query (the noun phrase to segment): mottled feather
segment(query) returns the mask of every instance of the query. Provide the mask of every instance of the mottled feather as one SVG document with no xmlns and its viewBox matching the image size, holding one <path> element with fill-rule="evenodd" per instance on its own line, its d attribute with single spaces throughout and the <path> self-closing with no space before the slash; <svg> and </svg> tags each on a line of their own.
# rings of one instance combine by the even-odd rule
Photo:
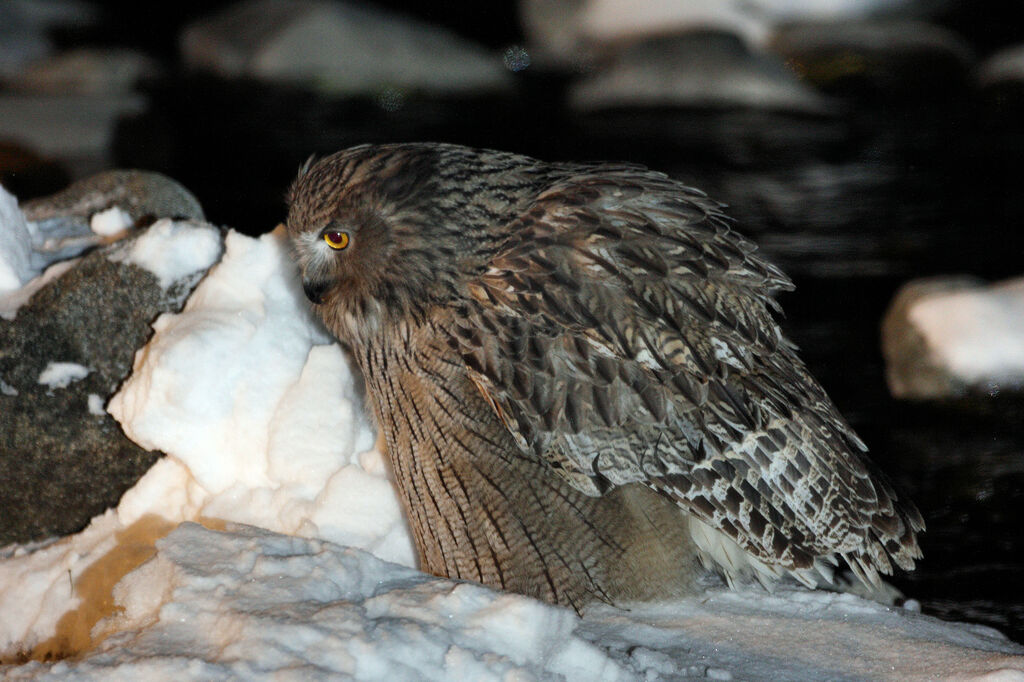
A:
<svg viewBox="0 0 1024 682">
<path fill-rule="evenodd" d="M 292 188 L 289 221 L 306 287 L 329 328 L 352 349 L 364 374 L 425 567 L 440 574 L 466 577 L 573 605 L 595 598 L 613 601 L 685 590 L 694 556 L 722 570 L 730 582 L 748 572 L 761 579 L 787 572 L 812 585 L 841 557 L 869 585 L 895 564 L 908 569 L 920 554 L 915 535 L 924 525 L 913 506 L 899 498 L 863 455 L 865 447 L 806 369 L 774 320 L 775 293 L 793 285 L 731 227 L 719 204 L 662 174 L 624 164 L 549 164 L 505 153 L 426 144 L 353 148 L 306 167 Z M 351 231 L 352 247 L 335 254 L 316 239 L 328 228 Z"/>
</svg>

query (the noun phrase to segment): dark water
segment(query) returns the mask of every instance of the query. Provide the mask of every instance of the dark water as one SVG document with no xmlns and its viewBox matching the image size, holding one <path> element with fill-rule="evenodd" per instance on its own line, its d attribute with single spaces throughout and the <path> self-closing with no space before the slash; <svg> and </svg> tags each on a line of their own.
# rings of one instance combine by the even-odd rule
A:
<svg viewBox="0 0 1024 682">
<path fill-rule="evenodd" d="M 196 192 L 212 220 L 256 234 L 271 228 L 284 216 L 283 193 L 296 168 L 312 152 L 324 153 L 362 142 L 434 140 L 506 149 L 549 159 L 614 159 L 640 162 L 669 172 L 729 204 L 739 227 L 792 276 L 799 289 L 782 297 L 787 332 L 801 346 L 806 361 L 871 448 L 872 457 L 919 506 L 929 528 L 921 540 L 925 557 L 917 570 L 892 581 L 937 617 L 989 624 L 1024 642 L 1024 398 L 1004 395 L 943 403 L 902 403 L 888 397 L 879 347 L 879 321 L 898 286 L 916 276 L 966 273 L 990 280 L 1022 274 L 1024 194 L 1021 190 L 1024 136 L 1012 117 L 964 92 L 900 101 L 839 103 L 835 116 L 809 118 L 749 112 L 634 111 L 575 117 L 557 106 L 559 83 L 537 78 L 515 97 L 463 101 L 407 100 L 390 112 L 378 100 L 328 101 L 305 92 L 191 79 L 153 88 L 154 113 L 122 124 L 117 141 L 119 163 L 165 170 Z"/>
</svg>

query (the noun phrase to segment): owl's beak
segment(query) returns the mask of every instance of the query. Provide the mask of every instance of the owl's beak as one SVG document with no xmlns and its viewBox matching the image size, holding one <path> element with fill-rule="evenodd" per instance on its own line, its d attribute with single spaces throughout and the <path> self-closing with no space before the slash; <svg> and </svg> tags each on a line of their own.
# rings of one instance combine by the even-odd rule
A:
<svg viewBox="0 0 1024 682">
<path fill-rule="evenodd" d="M 303 289 L 306 296 L 312 303 L 317 304 L 322 303 L 324 294 L 328 287 L 328 283 L 323 281 L 304 279 L 303 280 Z"/>
</svg>

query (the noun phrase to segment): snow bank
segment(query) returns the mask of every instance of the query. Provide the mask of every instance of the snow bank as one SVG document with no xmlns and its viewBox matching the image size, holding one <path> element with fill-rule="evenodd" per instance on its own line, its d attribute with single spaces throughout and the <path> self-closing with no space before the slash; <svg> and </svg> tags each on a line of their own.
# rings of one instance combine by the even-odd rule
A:
<svg viewBox="0 0 1024 682">
<path fill-rule="evenodd" d="M 220 532 L 185 523 L 157 543 L 156 556 L 127 575 L 112 591 L 123 611 L 103 619 L 93 632 L 99 644 L 81 659 L 6 669 L 7 679 L 300 679 L 340 677 L 373 680 L 497 680 L 790 679 L 921 679 L 938 673 L 948 679 L 1024 680 L 1022 649 L 985 628 L 945 623 L 915 613 L 885 607 L 850 596 L 783 588 L 775 597 L 758 590 L 736 593 L 720 590 L 682 601 L 630 609 L 598 608 L 581 619 L 570 610 L 472 584 L 439 579 L 379 559 L 355 549 L 238 526 Z"/>
</svg>

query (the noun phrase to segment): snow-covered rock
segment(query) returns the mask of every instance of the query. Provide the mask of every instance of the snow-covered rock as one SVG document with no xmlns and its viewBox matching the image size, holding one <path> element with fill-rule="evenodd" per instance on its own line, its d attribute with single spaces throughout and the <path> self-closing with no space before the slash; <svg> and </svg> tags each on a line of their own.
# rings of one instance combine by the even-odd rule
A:
<svg viewBox="0 0 1024 682">
<path fill-rule="evenodd" d="M 131 371 L 133 355 L 152 333 L 150 322 L 162 312 L 179 310 L 202 274 L 221 256 L 222 231 L 205 223 L 163 220 L 140 232 L 79 259 L 52 265 L 44 274 L 0 300 L 0 307 L 10 319 L 0 319 L 0 532 L 0 543 L 35 540 L 78 531 L 94 516 L 117 503 L 159 457 L 127 439 L 113 419 L 97 407 L 105 403 Z"/>
<path fill-rule="evenodd" d="M 633 0 L 519 0 L 519 12 L 530 51 L 537 64 L 580 70 L 596 57 L 613 52 L 630 43 L 694 32 L 720 32 L 733 34 L 751 48 L 765 46 L 778 26 L 792 23 L 832 21 L 840 23 L 875 17 L 908 14 L 912 16 L 927 10 L 928 1 L 912 0 L 652 0 L 637 3 Z"/>
<path fill-rule="evenodd" d="M 499 89 L 508 85 L 509 77 L 500 58 L 442 28 L 367 6 L 328 0 L 245 0 L 209 17 L 201 19 L 186 28 L 180 41 L 185 62 L 191 67 L 209 70 L 226 77 L 250 77 L 277 82 L 296 83 L 339 94 L 375 94 L 385 87 L 403 90 L 449 93 Z"/>
<path fill-rule="evenodd" d="M 571 88 L 570 101 L 577 109 L 588 110 L 636 106 L 721 107 L 737 107 L 818 113 L 828 110 L 824 99 L 802 83 L 776 58 L 767 54 L 751 52 L 734 34 L 695 32 L 684 35 L 634 44 L 624 49 L 612 59 L 610 64 L 594 70 Z"/>
<path fill-rule="evenodd" d="M 886 375 L 891 394 L 903 398 L 934 398 L 955 396 L 970 392 L 995 394 L 1003 390 L 1024 390 L 1024 277 L 989 285 L 967 278 L 935 278 L 910 282 L 897 293 L 882 322 L 882 347 L 886 362 Z"/>
</svg>

